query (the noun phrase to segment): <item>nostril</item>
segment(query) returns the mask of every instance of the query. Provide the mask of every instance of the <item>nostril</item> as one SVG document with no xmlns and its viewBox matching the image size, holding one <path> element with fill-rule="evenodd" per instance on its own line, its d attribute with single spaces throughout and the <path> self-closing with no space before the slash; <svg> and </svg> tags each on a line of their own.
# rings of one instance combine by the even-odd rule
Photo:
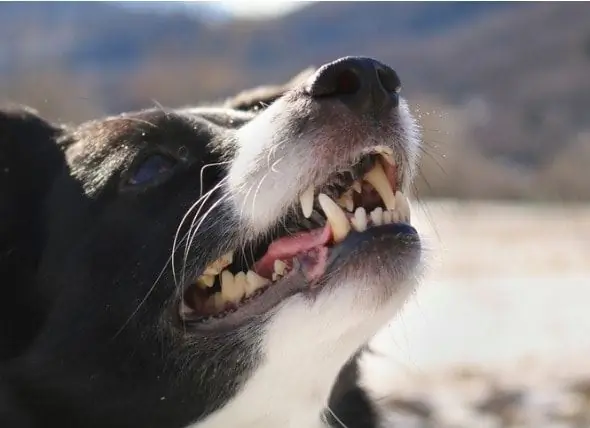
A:
<svg viewBox="0 0 590 428">
<path fill-rule="evenodd" d="M 396 72 L 389 68 L 385 69 L 379 66 L 377 73 L 379 80 L 384 89 L 389 92 L 393 92 L 398 93 L 401 89 L 401 82 Z"/>
<path fill-rule="evenodd" d="M 335 94 L 343 95 L 350 94 L 354 94 L 361 89 L 361 81 L 360 77 L 354 70 L 350 69 L 345 69 L 340 72 L 336 77 L 335 82 Z"/>
</svg>

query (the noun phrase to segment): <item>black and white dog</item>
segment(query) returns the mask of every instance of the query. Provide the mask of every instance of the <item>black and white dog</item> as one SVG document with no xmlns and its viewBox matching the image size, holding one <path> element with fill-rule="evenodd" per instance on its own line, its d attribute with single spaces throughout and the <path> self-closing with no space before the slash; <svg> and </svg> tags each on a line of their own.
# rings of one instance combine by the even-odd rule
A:
<svg viewBox="0 0 590 428">
<path fill-rule="evenodd" d="M 270 428 L 383 427 L 380 410 L 359 385 L 356 361 L 372 336 L 396 314 L 414 289 L 421 264 L 421 241 L 411 223 L 407 197 L 420 145 L 415 124 L 400 93 L 400 79 L 390 67 L 369 58 L 347 57 L 302 74 L 284 86 L 256 88 L 216 106 L 175 110 L 153 109 L 93 121 L 74 127 L 52 125 L 24 107 L 0 110 L 0 341 L 0 427 L 5 428 L 70 427 L 131 428 Z"/>
</svg>

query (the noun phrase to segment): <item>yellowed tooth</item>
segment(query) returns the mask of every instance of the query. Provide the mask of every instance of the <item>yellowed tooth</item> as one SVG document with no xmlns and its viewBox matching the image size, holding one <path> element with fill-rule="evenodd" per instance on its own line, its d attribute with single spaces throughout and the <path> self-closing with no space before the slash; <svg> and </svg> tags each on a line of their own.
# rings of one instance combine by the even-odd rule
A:
<svg viewBox="0 0 590 428">
<path fill-rule="evenodd" d="M 282 276 L 284 276 L 285 272 L 287 268 L 287 264 L 281 260 L 277 259 L 274 262 L 274 271 L 278 274 Z"/>
<path fill-rule="evenodd" d="M 395 159 L 394 158 L 392 154 L 386 153 L 380 153 L 380 156 L 388 163 L 394 166 L 396 165 Z"/>
<path fill-rule="evenodd" d="M 247 286 L 247 280 L 246 273 L 244 272 L 239 272 L 235 275 L 234 280 L 234 286 L 235 298 L 237 298 L 236 302 L 240 300 L 244 297 L 246 288 Z"/>
<path fill-rule="evenodd" d="M 314 186 L 312 185 L 305 190 L 300 196 L 300 202 L 303 214 L 308 219 L 311 215 L 313 210 L 314 192 Z"/>
<path fill-rule="evenodd" d="M 388 210 L 395 210 L 395 205 L 396 199 L 394 194 L 390 183 L 380 163 L 377 163 L 370 171 L 366 173 L 364 180 L 370 183 L 375 189 L 380 196 Z"/>
<path fill-rule="evenodd" d="M 350 231 L 351 227 L 346 215 L 342 209 L 328 196 L 326 194 L 320 193 L 318 199 L 320 205 L 325 214 L 329 224 L 330 224 L 335 242 L 341 242 L 347 236 Z"/>
<path fill-rule="evenodd" d="M 354 191 L 360 194 L 361 192 L 362 194 L 362 186 L 361 182 L 357 180 L 358 181 L 353 182 L 352 187 Z"/>
<path fill-rule="evenodd" d="M 338 201 L 338 205 L 342 207 L 346 208 L 347 211 L 352 212 L 354 211 L 354 202 L 352 192 L 353 191 L 349 190 L 340 197 Z"/>
<path fill-rule="evenodd" d="M 277 282 L 276 281 L 281 278 L 281 276 L 275 272 L 273 272 L 271 278 L 273 282 Z"/>
<path fill-rule="evenodd" d="M 215 281 L 215 276 L 209 275 L 201 275 L 197 280 L 197 284 L 200 288 L 205 289 L 214 285 Z"/>
<path fill-rule="evenodd" d="M 392 213 L 393 212 L 389 210 L 385 210 L 383 213 L 383 224 L 388 224 L 392 223 L 393 218 Z"/>
<path fill-rule="evenodd" d="M 233 261 L 233 252 L 229 252 L 213 262 L 207 266 L 204 272 L 204 275 L 216 276 L 226 267 L 230 265 Z"/>
<path fill-rule="evenodd" d="M 358 207 L 355 212 L 355 213 L 354 217 L 350 220 L 355 230 L 361 232 L 365 231 L 367 228 L 367 219 L 366 210 L 362 207 Z"/>
<path fill-rule="evenodd" d="M 400 220 L 406 222 L 410 222 L 411 218 L 411 211 L 410 204 L 408 200 L 402 192 L 397 191 L 395 197 L 396 201 L 396 205 L 401 217 Z"/>
<path fill-rule="evenodd" d="M 239 301 L 243 295 L 244 290 L 236 286 L 235 281 L 235 277 L 230 271 L 224 270 L 221 274 L 221 293 L 224 301 L 235 302 Z"/>
<path fill-rule="evenodd" d="M 245 290 L 245 295 L 248 297 L 254 293 L 257 290 L 269 284 L 270 282 L 268 279 L 261 276 L 251 270 L 249 270 L 246 275 L 247 282 Z"/>
<path fill-rule="evenodd" d="M 378 207 L 371 211 L 370 216 L 372 222 L 374 226 L 379 226 L 383 224 L 383 209 L 380 207 Z"/>
</svg>

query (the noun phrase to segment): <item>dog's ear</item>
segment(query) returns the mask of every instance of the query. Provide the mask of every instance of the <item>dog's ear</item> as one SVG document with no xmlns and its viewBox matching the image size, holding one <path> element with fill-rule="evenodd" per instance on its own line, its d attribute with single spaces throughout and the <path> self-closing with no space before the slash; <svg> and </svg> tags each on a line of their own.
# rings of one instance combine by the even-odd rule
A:
<svg viewBox="0 0 590 428">
<path fill-rule="evenodd" d="M 287 82 L 281 85 L 267 85 L 254 88 L 243 91 L 226 101 L 225 106 L 226 107 L 238 110 L 251 111 L 260 109 L 269 105 L 290 89 L 301 83 L 315 72 L 316 67 L 307 67 Z"/>
<path fill-rule="evenodd" d="M 35 298 L 35 282 L 36 271 L 43 245 L 44 236 L 43 217 L 45 197 L 50 188 L 55 177 L 65 165 L 63 154 L 56 142 L 62 133 L 62 129 L 47 122 L 30 109 L 15 106 L 0 108 L 0 292 L 3 296 L 0 300 L 0 361 L 16 354 L 29 339 L 35 322 L 30 311 Z"/>
</svg>

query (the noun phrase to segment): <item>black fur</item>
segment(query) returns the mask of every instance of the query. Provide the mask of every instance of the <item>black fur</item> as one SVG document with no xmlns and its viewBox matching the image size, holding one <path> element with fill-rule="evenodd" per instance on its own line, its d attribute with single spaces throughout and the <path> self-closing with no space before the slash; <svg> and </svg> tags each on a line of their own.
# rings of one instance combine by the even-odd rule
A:
<svg viewBox="0 0 590 428">
<path fill-rule="evenodd" d="M 200 172 L 203 165 L 222 161 L 218 146 L 231 136 L 232 128 L 248 120 L 250 114 L 229 110 L 225 113 L 190 113 L 179 111 L 150 110 L 92 122 L 71 129 L 50 124 L 31 111 L 20 108 L 0 110 L 0 275 L 2 287 L 0 310 L 0 426 L 4 428 L 74 427 L 147 428 L 181 428 L 220 407 L 226 398 L 221 384 L 231 389 L 254 368 L 256 346 L 238 332 L 202 332 L 198 349 L 186 341 L 171 308 L 171 300 L 178 297 L 175 289 L 160 284 L 173 282 L 168 269 L 162 282 L 155 281 L 163 271 L 180 218 L 203 191 L 211 189 L 223 176 L 223 165 L 207 168 L 202 189 Z M 348 427 L 372 427 L 376 415 L 356 381 L 356 366 L 353 360 L 344 370 L 330 403 Z M 163 153 L 178 161 L 172 173 L 159 183 L 133 187 L 125 184 L 145 157 L 154 152 Z M 225 105 L 245 111 L 278 98 L 284 86 L 242 94 Z M 199 257 L 222 253 L 218 239 L 223 232 L 206 223 L 199 241 L 200 253 L 189 255 L 194 265 L 204 262 Z M 246 345 L 255 354 L 246 361 L 238 350 Z M 205 376 L 215 380 L 216 390 L 200 379 Z M 215 216 L 222 219 L 224 211 L 216 210 Z M 221 347 L 225 351 L 221 362 L 218 357 Z"/>
</svg>

